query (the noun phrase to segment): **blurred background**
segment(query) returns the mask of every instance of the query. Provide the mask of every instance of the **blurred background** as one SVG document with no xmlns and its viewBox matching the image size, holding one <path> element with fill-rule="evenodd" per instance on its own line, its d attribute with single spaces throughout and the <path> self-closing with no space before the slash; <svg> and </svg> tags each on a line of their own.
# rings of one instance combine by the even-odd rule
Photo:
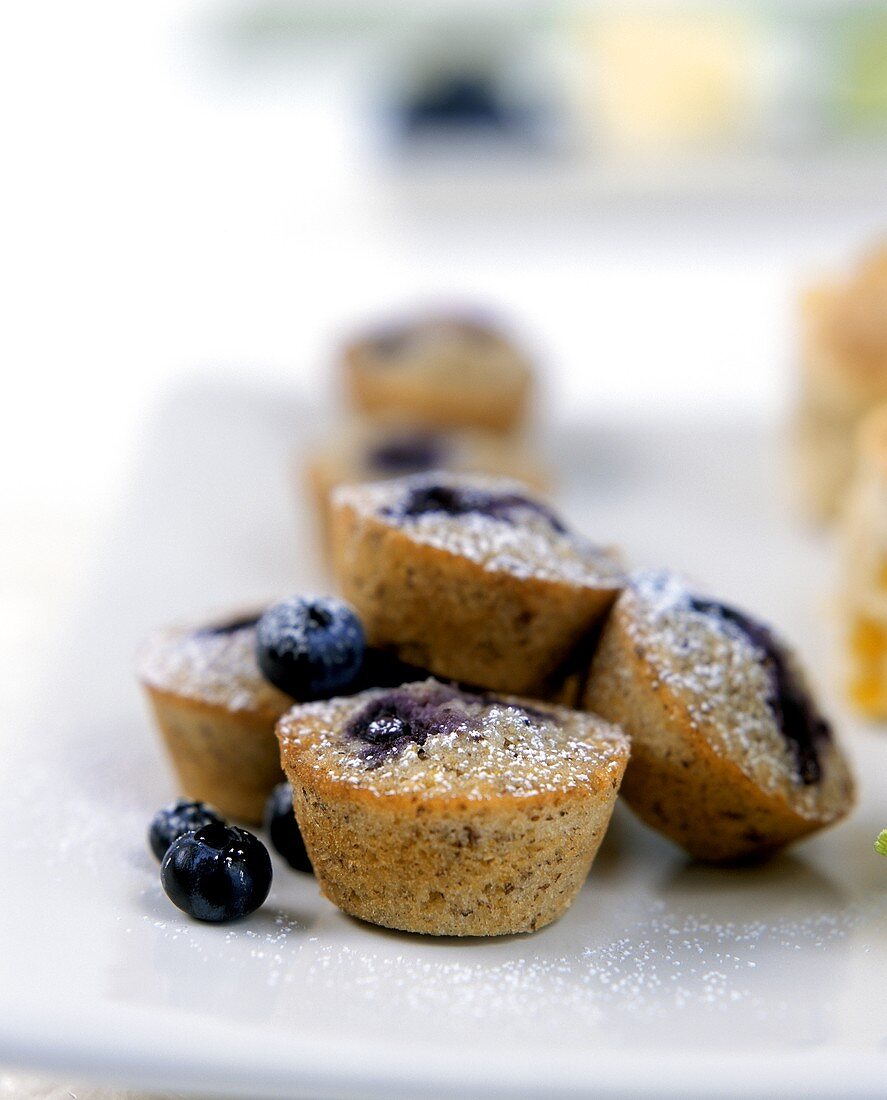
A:
<svg viewBox="0 0 887 1100">
<path fill-rule="evenodd" d="M 483 305 L 505 317 L 540 358 L 548 417 L 780 417 L 791 389 L 796 290 L 808 277 L 842 266 L 887 225 L 887 5 L 859 0 L 779 3 L 371 2 L 269 0 L 129 3 L 7 4 L 0 19 L 0 75 L 3 117 L 4 398 L 0 426 L 10 638 L 27 627 L 34 589 L 74 584 L 82 561 L 125 494 L 131 466 L 158 400 L 195 372 L 328 395 L 330 355 L 342 333 L 406 307 L 455 302 Z"/>
<path fill-rule="evenodd" d="M 162 409 L 194 383 L 291 393 L 338 414 L 333 354 L 343 336 L 408 309 L 457 303 L 491 310 L 533 354 L 543 379 L 541 422 L 697 424 L 784 423 L 793 397 L 798 294 L 809 281 L 845 268 L 887 229 L 887 2 L 800 0 L 616 2 L 248 0 L 154 0 L 150 3 L 7 3 L 0 11 L 2 374 L 0 409 L 0 652 L 8 669 L 0 695 L 4 729 L 22 730 L 47 673 L 38 658 L 100 558 L 96 553 L 133 497 L 133 475 Z M 313 422 L 292 424 L 293 447 L 306 447 L 318 427 Z M 21 1081 L 0 1079 L 3 1095 L 26 1095 Z M 210 460 L 190 477 L 212 477 Z"/>
</svg>

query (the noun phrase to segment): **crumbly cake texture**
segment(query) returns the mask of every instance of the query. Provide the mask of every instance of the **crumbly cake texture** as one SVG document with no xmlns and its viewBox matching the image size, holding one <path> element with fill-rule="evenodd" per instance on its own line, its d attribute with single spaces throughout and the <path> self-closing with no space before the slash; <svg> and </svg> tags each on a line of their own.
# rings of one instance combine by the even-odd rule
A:
<svg viewBox="0 0 887 1100">
<path fill-rule="evenodd" d="M 402 421 L 381 421 L 364 419 L 348 422 L 310 450 L 305 469 L 308 487 L 327 537 L 330 529 L 330 494 L 338 485 L 363 483 L 439 469 L 462 473 L 511 477 L 541 491 L 549 489 L 553 480 L 545 463 L 528 443 L 479 429 L 438 429 Z"/>
<path fill-rule="evenodd" d="M 772 634 L 758 626 L 753 638 L 719 605 L 698 598 L 682 580 L 668 573 L 636 573 L 613 609 L 591 667 L 584 703 L 589 709 L 622 726 L 632 738 L 632 759 L 622 788 L 626 800 L 642 819 L 703 860 L 728 861 L 771 852 L 846 815 L 853 802 L 853 782 L 844 756 L 807 696 L 805 680 L 794 658 L 780 646 L 778 651 L 779 673 L 789 684 L 776 684 Z M 782 728 L 773 704 L 782 708 L 786 721 Z M 772 641 L 767 652 L 761 645 L 763 636 Z"/>
<path fill-rule="evenodd" d="M 350 398 L 357 409 L 372 415 L 397 415 L 437 427 L 477 427 L 499 432 L 513 431 L 525 416 L 532 387 L 532 369 L 527 357 L 502 333 L 487 323 L 472 318 L 440 315 L 417 318 L 367 335 L 346 346 L 342 358 Z"/>
<path fill-rule="evenodd" d="M 394 649 L 402 660 L 428 669 L 436 675 L 493 690 L 539 696 L 601 620 L 623 586 L 622 571 L 613 554 L 567 531 L 547 507 L 519 484 L 502 479 L 473 478 L 436 472 L 367 486 L 341 488 L 333 494 L 333 565 L 344 596 L 359 610 L 370 644 Z"/>
<path fill-rule="evenodd" d="M 262 678 L 255 656 L 255 614 L 235 615 L 210 626 L 182 626 L 159 631 L 145 644 L 138 662 L 138 672 L 183 794 L 215 805 L 225 816 L 248 823 L 261 822 L 267 795 L 282 778 L 274 729 L 278 719 L 294 701 Z"/>
<path fill-rule="evenodd" d="M 440 935 L 477 936 L 533 931 L 555 919 L 569 906 L 584 881 L 610 819 L 630 748 L 624 733 L 594 716 L 518 698 L 470 694 L 432 679 L 392 689 L 372 690 L 355 697 L 295 706 L 277 724 L 282 764 L 293 787 L 296 815 L 323 894 L 345 912 L 370 922 L 402 930 Z"/>
<path fill-rule="evenodd" d="M 841 574 L 841 605 L 846 641 L 845 673 L 849 698 L 854 707 L 869 717 L 887 718 L 887 404 L 870 414 L 862 423 L 857 439 L 855 471 L 840 518 Z"/>
<path fill-rule="evenodd" d="M 809 291 L 803 302 L 799 392 L 794 431 L 797 476 L 807 511 L 818 519 L 832 519 L 842 501 L 853 471 L 854 435 L 862 417 L 887 399 L 887 244 L 868 255 L 854 273 L 842 283 L 823 284 Z"/>
</svg>

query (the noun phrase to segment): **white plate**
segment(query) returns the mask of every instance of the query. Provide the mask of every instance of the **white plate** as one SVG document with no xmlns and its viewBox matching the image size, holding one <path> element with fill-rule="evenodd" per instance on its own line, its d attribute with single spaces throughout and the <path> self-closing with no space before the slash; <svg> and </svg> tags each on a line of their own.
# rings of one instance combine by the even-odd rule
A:
<svg viewBox="0 0 887 1100">
<path fill-rule="evenodd" d="M 398 935 L 349 920 L 320 897 L 313 880 L 277 864 L 274 890 L 262 911 L 235 927 L 211 927 L 189 922 L 166 901 L 143 836 L 150 815 L 174 790 L 131 674 L 131 656 L 140 636 L 161 621 L 323 583 L 291 485 L 290 450 L 314 425 L 313 411 L 264 394 L 195 387 L 162 409 L 125 513 L 68 635 L 46 661 L 45 689 L 27 720 L 7 734 L 2 769 L 3 904 L 0 913 L 0 1062 L 161 1088 L 255 1096 L 565 1095 L 687 1095 L 883 1096 L 887 1074 L 887 862 L 872 854 L 872 839 L 887 820 L 879 779 L 887 767 L 887 739 L 857 727 L 833 705 L 859 769 L 863 798 L 851 821 L 761 868 L 727 871 L 695 865 L 620 809 L 582 895 L 562 920 L 533 936 L 465 942 Z M 828 639 L 829 547 L 794 526 L 776 488 L 784 483 L 783 461 L 760 425 L 564 426 L 555 443 L 565 471 L 565 512 L 594 536 L 623 543 L 635 561 L 680 567 L 782 626 L 800 645 L 834 705 Z"/>
</svg>

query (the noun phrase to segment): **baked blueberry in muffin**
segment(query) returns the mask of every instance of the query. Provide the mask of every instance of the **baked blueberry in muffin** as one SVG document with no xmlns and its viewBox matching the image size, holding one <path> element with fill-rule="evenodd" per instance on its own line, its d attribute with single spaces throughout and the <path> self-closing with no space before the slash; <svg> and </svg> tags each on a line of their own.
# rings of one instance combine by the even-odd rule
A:
<svg viewBox="0 0 887 1100">
<path fill-rule="evenodd" d="M 350 398 L 357 409 L 372 415 L 396 415 L 417 423 L 445 428 L 471 427 L 503 432 L 515 429 L 526 413 L 532 382 L 532 370 L 526 355 L 497 328 L 475 317 L 440 314 L 413 318 L 369 334 L 350 343 L 344 350 L 343 363 Z"/>
<path fill-rule="evenodd" d="M 569 531 L 552 509 L 523 485 L 507 480 L 432 473 L 358 487 L 341 487 L 334 495 L 333 556 L 337 579 L 346 598 L 359 610 L 370 644 L 392 649 L 402 659 L 440 676 L 490 689 L 529 695 L 545 695 L 548 684 L 599 624 L 623 585 L 622 571 L 613 553 Z"/>
<path fill-rule="evenodd" d="M 351 698 L 295 706 L 278 723 L 282 765 L 293 788 L 296 816 L 323 894 L 347 913 L 387 927 L 441 935 L 490 935 L 532 931 L 552 921 L 567 908 L 582 885 L 607 826 L 628 755 L 628 741 L 621 731 L 592 715 L 511 697 L 468 693 L 431 679 L 390 689 L 376 689 Z"/>
<path fill-rule="evenodd" d="M 261 615 L 257 613 L 232 615 L 211 623 L 163 629 L 150 638 L 141 653 L 137 669 L 183 794 L 213 804 L 224 816 L 249 823 L 261 823 L 268 794 L 282 779 L 274 727 L 279 717 L 299 698 L 316 697 L 318 685 L 311 670 L 321 669 L 323 684 L 339 694 L 424 677 L 427 672 L 410 668 L 393 656 L 374 650 L 364 651 L 361 662 L 355 662 L 351 648 L 345 647 L 345 664 L 337 671 L 348 676 L 336 680 L 329 661 L 301 662 L 292 658 L 293 649 L 277 657 L 290 675 L 287 692 L 273 685 L 262 672 L 257 659 L 257 628 Z M 312 642 L 312 654 L 319 656 L 319 642 Z M 318 600 L 300 600 L 313 607 Z M 342 601 L 321 601 L 336 607 Z"/>
<path fill-rule="evenodd" d="M 593 661 L 585 694 L 586 707 L 623 727 L 632 739 L 632 757 L 622 789 L 628 804 L 646 821 L 699 858 L 718 861 L 769 853 L 846 815 L 853 803 L 853 784 L 847 763 L 827 720 L 821 715 L 795 656 L 772 629 L 747 614 L 699 594 L 672 573 L 636 573 L 612 611 Z"/>
</svg>

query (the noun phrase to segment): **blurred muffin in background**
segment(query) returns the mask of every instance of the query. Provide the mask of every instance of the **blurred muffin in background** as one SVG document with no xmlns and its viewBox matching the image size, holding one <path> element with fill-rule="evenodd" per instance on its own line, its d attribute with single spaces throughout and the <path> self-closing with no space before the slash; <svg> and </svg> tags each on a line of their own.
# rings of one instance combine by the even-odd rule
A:
<svg viewBox="0 0 887 1100">
<path fill-rule="evenodd" d="M 887 242 L 865 258 L 856 271 L 844 281 L 820 285 L 809 290 L 803 302 L 800 386 L 794 433 L 799 480 L 806 512 L 818 520 L 832 519 L 846 491 L 853 471 L 855 432 L 863 416 L 887 398 Z"/>
<path fill-rule="evenodd" d="M 872 717 L 887 718 L 887 403 L 865 417 L 856 437 L 856 461 L 853 477 L 841 515 L 842 555 L 842 602 L 848 651 L 848 692 L 851 702 L 856 708 Z"/>
<path fill-rule="evenodd" d="M 354 408 L 369 415 L 404 419 L 437 428 L 476 428 L 505 433 L 514 431 L 526 418 L 532 390 L 533 372 L 528 356 L 508 336 L 487 321 L 468 314 L 437 314 L 412 318 L 368 333 L 346 345 L 341 359 L 349 396 Z"/>
<path fill-rule="evenodd" d="M 306 469 L 309 488 L 316 505 L 324 532 L 328 532 L 330 492 L 339 485 L 381 480 L 435 469 L 510 477 L 543 492 L 551 488 L 551 476 L 542 459 L 527 443 L 492 432 L 475 429 L 442 429 L 400 420 L 377 420 L 353 419 L 325 441 L 313 447 Z"/>
</svg>

